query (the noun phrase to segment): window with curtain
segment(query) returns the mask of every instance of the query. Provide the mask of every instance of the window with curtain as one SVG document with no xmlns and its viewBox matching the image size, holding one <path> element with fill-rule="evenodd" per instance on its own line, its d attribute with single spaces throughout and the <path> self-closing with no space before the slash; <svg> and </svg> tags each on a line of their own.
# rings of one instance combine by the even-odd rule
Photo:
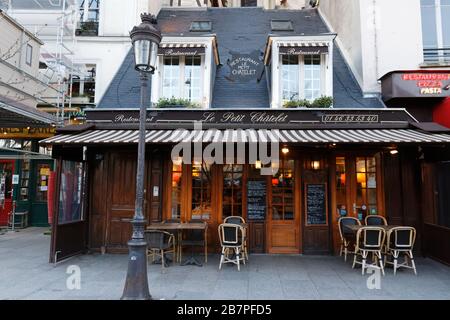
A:
<svg viewBox="0 0 450 320">
<path fill-rule="evenodd" d="M 192 102 L 201 103 L 202 99 L 202 71 L 201 66 L 202 60 L 201 56 L 165 56 L 163 59 L 163 68 L 162 91 L 161 97 L 166 99 L 175 98 L 186 99 Z"/>
<path fill-rule="evenodd" d="M 182 162 L 180 161 L 178 162 L 173 162 L 172 166 L 171 181 L 171 210 L 170 219 L 177 220 L 181 218 L 181 198 L 182 192 Z"/>
<path fill-rule="evenodd" d="M 282 97 L 283 101 L 299 100 L 299 55 L 282 55 Z"/>
<path fill-rule="evenodd" d="M 320 55 L 304 55 L 304 91 L 305 99 L 310 100 L 318 99 L 321 95 L 321 59 Z"/>
</svg>

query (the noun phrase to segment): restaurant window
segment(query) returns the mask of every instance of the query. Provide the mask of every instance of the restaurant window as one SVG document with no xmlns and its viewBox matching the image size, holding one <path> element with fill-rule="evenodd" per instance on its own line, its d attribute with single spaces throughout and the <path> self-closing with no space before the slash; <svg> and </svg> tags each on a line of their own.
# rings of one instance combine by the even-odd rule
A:
<svg viewBox="0 0 450 320">
<path fill-rule="evenodd" d="M 171 182 L 171 210 L 170 219 L 174 219 L 177 220 L 181 218 L 181 203 L 182 181 L 182 160 L 175 162 L 174 161 L 172 165 Z"/>
<path fill-rule="evenodd" d="M 422 30 L 424 53 L 424 58 L 425 62 L 450 62 L 450 0 L 421 0 L 421 8 Z"/>
<path fill-rule="evenodd" d="M 277 173 L 273 176 L 271 181 L 272 189 L 272 220 L 294 220 L 294 160 L 281 159 L 279 169 Z"/>
<path fill-rule="evenodd" d="M 304 89 L 305 99 L 310 100 L 310 101 L 319 98 L 321 95 L 321 59 L 320 55 L 304 55 Z"/>
<path fill-rule="evenodd" d="M 281 95 L 282 103 L 289 101 L 305 99 L 311 101 L 315 100 L 323 95 L 322 84 L 322 60 L 321 55 L 295 55 L 281 54 Z"/>
<path fill-rule="evenodd" d="M 194 163 L 192 166 L 192 203 L 191 220 L 209 220 L 211 217 L 211 189 L 212 185 L 211 174 L 211 165 L 203 162 L 201 163 Z"/>
<path fill-rule="evenodd" d="M 371 214 L 378 214 L 377 205 L 377 200 L 376 159 L 375 157 L 356 157 L 356 176 L 357 180 L 356 195 L 356 208 L 358 216 L 358 219 L 363 220 L 366 215 Z"/>
<path fill-rule="evenodd" d="M 299 100 L 299 55 L 282 55 L 282 98 L 284 101 Z"/>
<path fill-rule="evenodd" d="M 162 98 L 179 98 L 186 99 L 192 102 L 201 102 L 202 98 L 202 92 L 201 85 L 202 81 L 201 62 L 201 56 L 164 56 L 163 62 Z"/>
<path fill-rule="evenodd" d="M 47 200 L 48 184 L 49 180 L 50 172 L 51 169 L 49 164 L 37 164 L 37 168 L 36 189 L 36 201 L 39 202 L 46 202 Z"/>
<path fill-rule="evenodd" d="M 61 166 L 61 178 L 59 196 L 58 223 L 62 224 L 84 220 L 83 214 L 84 182 L 85 178 L 84 175 L 83 163 L 63 160 Z"/>
<path fill-rule="evenodd" d="M 347 216 L 348 213 L 346 205 L 346 184 L 347 180 L 346 165 L 346 161 L 345 157 L 336 157 L 336 201 L 337 211 L 338 217 L 342 217 Z"/>
<path fill-rule="evenodd" d="M 242 189 L 243 181 L 243 165 L 233 164 L 224 164 L 223 167 L 223 194 L 222 219 L 232 215 L 237 216 L 242 216 L 242 209 L 243 187 Z"/>
</svg>

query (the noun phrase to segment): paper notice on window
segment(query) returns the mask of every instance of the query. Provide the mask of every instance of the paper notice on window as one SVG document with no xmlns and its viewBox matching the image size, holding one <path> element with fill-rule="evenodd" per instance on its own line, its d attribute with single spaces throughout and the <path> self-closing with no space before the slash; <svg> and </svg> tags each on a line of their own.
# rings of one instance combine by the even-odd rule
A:
<svg viewBox="0 0 450 320">
<path fill-rule="evenodd" d="M 40 175 L 42 176 L 46 176 L 50 175 L 50 169 L 48 168 L 41 168 L 40 171 Z"/>
<path fill-rule="evenodd" d="M 40 191 L 47 191 L 48 189 L 48 187 L 46 186 L 41 186 L 40 189 Z"/>
</svg>

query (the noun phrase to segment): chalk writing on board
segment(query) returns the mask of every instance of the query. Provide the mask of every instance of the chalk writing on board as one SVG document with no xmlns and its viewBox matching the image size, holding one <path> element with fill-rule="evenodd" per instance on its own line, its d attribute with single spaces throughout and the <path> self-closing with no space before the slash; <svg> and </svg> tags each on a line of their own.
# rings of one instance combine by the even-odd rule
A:
<svg viewBox="0 0 450 320">
<path fill-rule="evenodd" d="M 263 180 L 249 180 L 247 184 L 247 218 L 250 220 L 264 220 L 266 213 L 266 182 Z"/>
<path fill-rule="evenodd" d="M 306 223 L 309 225 L 322 225 L 327 224 L 326 213 L 327 215 L 326 192 L 326 184 L 306 184 L 306 219 L 307 219 Z"/>
</svg>

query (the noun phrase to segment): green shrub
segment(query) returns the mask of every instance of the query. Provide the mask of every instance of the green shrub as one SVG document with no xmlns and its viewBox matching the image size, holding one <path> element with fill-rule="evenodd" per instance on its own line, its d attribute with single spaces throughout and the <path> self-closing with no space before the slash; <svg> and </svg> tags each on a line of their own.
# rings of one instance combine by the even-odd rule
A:
<svg viewBox="0 0 450 320">
<path fill-rule="evenodd" d="M 187 99 L 179 98 L 171 97 L 173 98 L 160 98 L 157 103 L 156 106 L 158 108 L 167 108 L 183 106 L 187 108 L 198 108 L 201 106 L 197 103 L 191 101 Z"/>
<path fill-rule="evenodd" d="M 286 101 L 283 105 L 284 108 L 297 108 L 301 107 L 306 108 L 328 108 L 332 106 L 333 102 L 333 98 L 329 96 L 321 96 L 321 97 L 314 100 L 315 101 L 310 101 L 305 99 L 299 100 L 294 100 Z"/>
</svg>

